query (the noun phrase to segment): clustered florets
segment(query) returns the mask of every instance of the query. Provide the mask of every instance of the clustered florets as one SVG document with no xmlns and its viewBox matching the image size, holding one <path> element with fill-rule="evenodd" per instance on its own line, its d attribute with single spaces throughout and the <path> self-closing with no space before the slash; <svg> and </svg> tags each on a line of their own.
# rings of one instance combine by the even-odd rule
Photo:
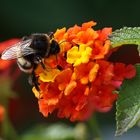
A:
<svg viewBox="0 0 140 140">
<path fill-rule="evenodd" d="M 104 112 L 109 111 L 112 107 L 113 102 L 117 99 L 117 95 L 114 91 L 118 90 L 121 85 L 123 80 L 126 78 L 130 79 L 134 76 L 136 72 L 134 67 L 131 65 L 126 65 L 122 63 L 114 63 L 107 61 L 108 55 L 111 51 L 111 44 L 108 38 L 112 31 L 112 28 L 103 28 L 105 29 L 95 31 L 92 27 L 96 25 L 96 23 L 92 21 L 85 23 L 83 23 L 81 27 L 76 25 L 66 30 L 66 28 L 58 29 L 54 34 L 54 38 L 60 45 L 60 51 L 58 55 L 50 56 L 49 58 L 45 58 L 44 63 L 46 66 L 47 70 L 44 70 L 39 64 L 35 72 L 39 78 L 40 88 L 41 91 L 39 92 L 33 87 L 33 91 L 38 99 L 39 96 L 39 108 L 43 115 L 47 117 L 49 113 L 51 113 L 56 109 L 59 117 L 64 118 L 64 117 L 68 118 L 72 121 L 79 120 L 85 120 L 89 118 L 93 112 L 97 111 Z"/>
</svg>

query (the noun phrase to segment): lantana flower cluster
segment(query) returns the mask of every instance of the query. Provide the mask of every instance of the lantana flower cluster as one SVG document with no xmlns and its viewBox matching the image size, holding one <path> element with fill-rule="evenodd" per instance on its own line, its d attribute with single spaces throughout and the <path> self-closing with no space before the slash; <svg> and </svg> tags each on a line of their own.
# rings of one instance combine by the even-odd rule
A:
<svg viewBox="0 0 140 140">
<path fill-rule="evenodd" d="M 57 111 L 58 117 L 63 118 L 68 118 L 72 121 L 81 120 L 85 120 L 89 118 L 93 112 L 106 112 L 110 110 L 114 102 L 117 98 L 118 94 L 117 93 L 124 79 L 129 79 L 135 76 L 136 72 L 134 66 L 130 65 L 126 65 L 122 63 L 113 63 L 108 61 L 108 56 L 112 50 L 110 41 L 108 38 L 112 31 L 112 28 L 104 28 L 101 30 L 94 30 L 93 27 L 97 24 L 93 21 L 92 21 L 81 24 L 83 25 L 81 26 L 76 25 L 68 29 L 65 28 L 59 29 L 54 33 L 54 37 L 52 38 L 58 42 L 60 46 L 60 52 L 56 55 L 44 59 L 44 63 L 46 66 L 46 70 L 43 69 L 41 65 L 38 65 L 35 72 L 38 78 L 40 86 L 40 93 L 33 86 L 33 91 L 38 100 L 40 112 L 46 117 L 52 112 Z"/>
</svg>

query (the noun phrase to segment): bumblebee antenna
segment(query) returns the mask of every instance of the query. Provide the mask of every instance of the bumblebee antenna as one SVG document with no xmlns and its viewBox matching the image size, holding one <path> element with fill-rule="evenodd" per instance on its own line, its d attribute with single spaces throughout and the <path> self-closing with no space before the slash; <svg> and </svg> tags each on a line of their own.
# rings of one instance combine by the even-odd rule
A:
<svg viewBox="0 0 140 140">
<path fill-rule="evenodd" d="M 65 40 L 62 41 L 58 44 L 60 45 L 65 42 L 69 42 Z"/>
<path fill-rule="evenodd" d="M 67 42 L 71 44 L 72 46 L 73 44 L 73 43 L 77 45 L 78 46 L 80 45 L 73 42 L 70 42 L 66 40 L 64 40 L 60 42 L 59 45 L 60 45 L 65 42 Z"/>
<path fill-rule="evenodd" d="M 53 32 L 49 32 L 48 35 L 51 39 L 54 37 L 54 33 Z"/>
</svg>

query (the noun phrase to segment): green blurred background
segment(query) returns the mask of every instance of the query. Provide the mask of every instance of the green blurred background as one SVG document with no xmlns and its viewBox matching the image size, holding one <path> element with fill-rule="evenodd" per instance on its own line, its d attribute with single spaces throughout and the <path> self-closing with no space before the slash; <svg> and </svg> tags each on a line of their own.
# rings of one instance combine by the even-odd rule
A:
<svg viewBox="0 0 140 140">
<path fill-rule="evenodd" d="M 97 28 L 105 27 L 106 26 L 110 26 L 114 29 L 119 28 L 125 26 L 139 26 L 140 22 L 139 13 L 139 9 L 140 1 L 138 0 L 82 0 L 19 0 L 0 0 L 0 39 L 25 36 L 24 35 L 36 32 L 45 32 L 54 31 L 58 28 L 65 26 L 67 27 L 71 26 L 75 24 L 80 24 L 86 21 L 93 20 L 98 22 Z"/>
<path fill-rule="evenodd" d="M 44 32 L 46 33 L 51 31 L 55 31 L 57 28 L 74 26 L 72 25 L 77 24 L 81 25 L 84 22 L 88 21 L 93 20 L 97 22 L 97 26 L 94 28 L 99 29 L 105 27 L 113 27 L 113 30 L 126 26 L 140 26 L 140 1 L 138 0 L 77 0 L 0 0 L 0 41 L 12 38 L 17 38 L 33 33 L 40 32 Z M 25 120 L 20 124 L 23 128 L 19 130 L 23 130 L 35 121 L 45 121 L 41 114 L 38 112 L 37 101 L 34 96 L 31 92 L 31 88 L 27 82 L 27 76 L 24 75 L 18 79 L 18 83 L 19 81 L 23 87 L 26 87 L 24 94 L 22 90 L 19 93 L 19 95 L 22 100 L 12 103 L 11 107 L 14 112 L 17 112 L 16 117 L 12 114 L 11 117 L 16 126 L 19 127 L 19 123 L 23 119 Z M 138 136 L 140 129 L 134 129 L 129 131 L 131 132 L 127 134 L 120 138 L 114 138 L 115 126 L 115 115 L 113 110 L 112 112 L 105 114 L 100 114 L 98 115 L 103 133 L 103 137 L 107 140 L 123 140 L 128 139 L 126 140 L 132 139 L 139 140 Z M 50 118 L 47 121 L 52 121 Z M 24 106 L 26 109 L 22 109 Z M 135 138 L 133 137 L 135 132 Z M 17 103 L 20 102 L 20 105 Z"/>
</svg>

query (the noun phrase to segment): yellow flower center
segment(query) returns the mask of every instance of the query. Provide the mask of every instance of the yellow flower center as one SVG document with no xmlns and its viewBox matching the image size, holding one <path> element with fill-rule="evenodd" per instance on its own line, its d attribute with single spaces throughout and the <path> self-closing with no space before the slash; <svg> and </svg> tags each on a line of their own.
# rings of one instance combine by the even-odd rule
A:
<svg viewBox="0 0 140 140">
<path fill-rule="evenodd" d="M 80 65 L 82 63 L 88 63 L 88 62 L 90 58 L 90 56 L 92 52 L 92 48 L 91 48 L 84 44 L 81 44 L 79 47 L 75 46 L 70 49 L 67 53 L 67 62 L 71 64 L 74 64 L 74 66 Z"/>
</svg>

